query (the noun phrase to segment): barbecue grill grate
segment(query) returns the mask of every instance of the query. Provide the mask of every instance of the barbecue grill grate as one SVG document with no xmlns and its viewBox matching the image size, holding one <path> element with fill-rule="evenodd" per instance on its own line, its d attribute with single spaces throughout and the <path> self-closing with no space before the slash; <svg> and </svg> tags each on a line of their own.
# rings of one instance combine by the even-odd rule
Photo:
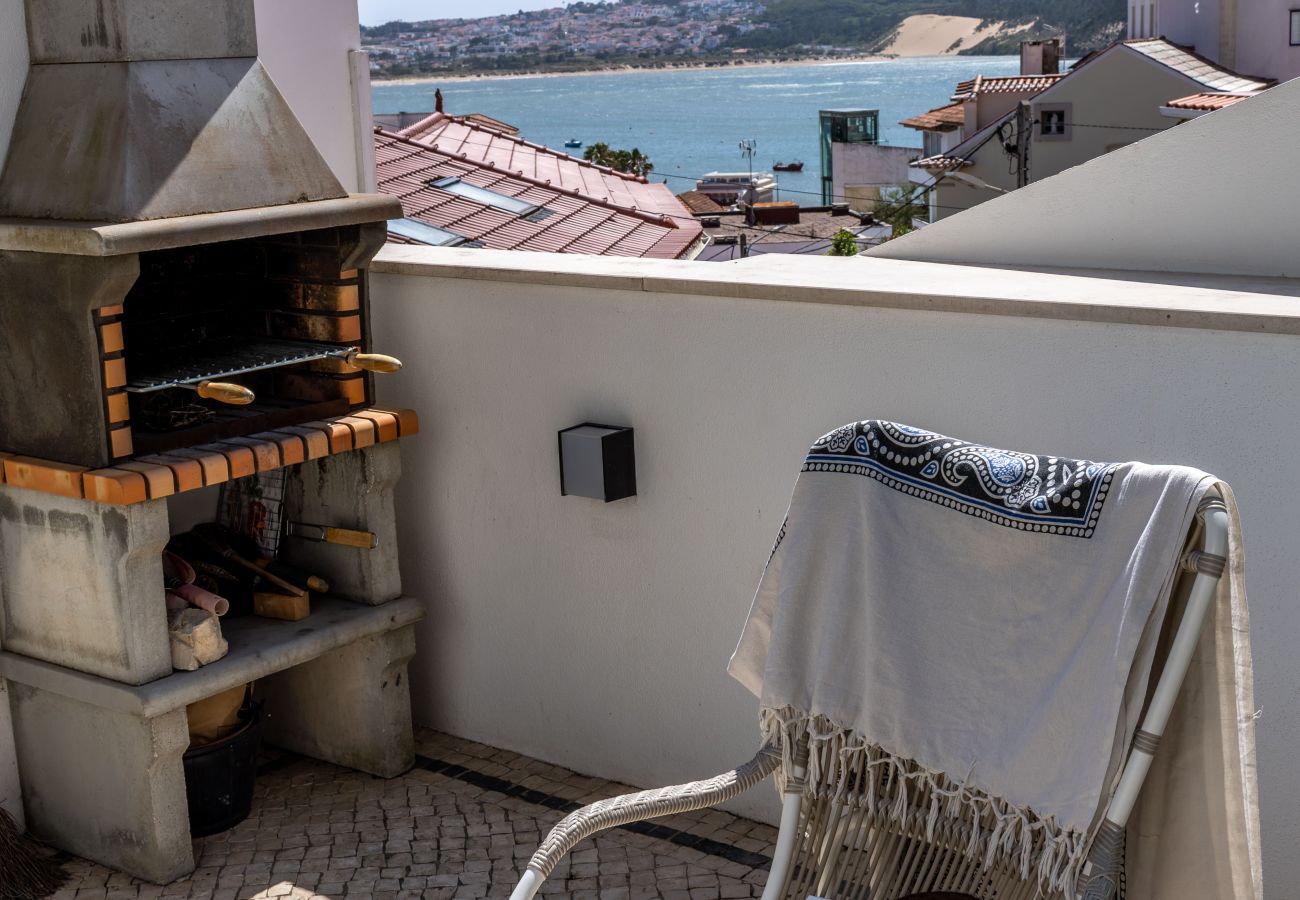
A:
<svg viewBox="0 0 1300 900">
<path fill-rule="evenodd" d="M 328 358 L 340 358 L 357 348 L 305 342 L 261 339 L 223 339 L 207 342 L 200 346 L 182 348 L 153 357 L 142 364 L 143 372 L 131 376 L 126 387 L 127 391 L 141 393 L 218 380 L 231 376 Z"/>
<path fill-rule="evenodd" d="M 218 521 L 235 531 L 256 541 L 264 558 L 275 558 L 283 529 L 282 514 L 285 489 L 285 469 L 277 469 L 224 483 L 221 487 L 218 504 Z"/>
</svg>

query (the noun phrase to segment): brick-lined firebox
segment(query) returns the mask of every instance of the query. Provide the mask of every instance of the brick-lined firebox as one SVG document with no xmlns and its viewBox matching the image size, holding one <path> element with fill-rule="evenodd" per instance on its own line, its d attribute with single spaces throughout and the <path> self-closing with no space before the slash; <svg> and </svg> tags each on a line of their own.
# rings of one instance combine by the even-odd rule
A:
<svg viewBox="0 0 1300 900">
<path fill-rule="evenodd" d="M 181 756 L 189 743 L 187 705 L 256 681 L 271 743 L 385 777 L 401 773 L 413 762 L 407 668 L 422 607 L 401 591 L 392 495 L 401 470 L 395 439 L 416 433 L 415 413 L 375 408 L 372 373 L 400 366 L 370 346 L 366 268 L 400 206 L 388 197 L 345 193 L 257 60 L 253 0 L 25 0 L 31 65 L 0 185 L 0 671 L 8 688 L 27 826 L 51 844 L 160 883 L 194 869 Z M 229 655 L 192 672 L 172 672 L 161 560 L 183 494 L 216 509 L 207 487 L 283 468 L 286 518 L 373 532 L 375 549 L 286 539 L 281 557 L 328 578 L 331 594 L 314 600 L 311 615 L 297 623 L 249 616 L 224 620 Z"/>
</svg>

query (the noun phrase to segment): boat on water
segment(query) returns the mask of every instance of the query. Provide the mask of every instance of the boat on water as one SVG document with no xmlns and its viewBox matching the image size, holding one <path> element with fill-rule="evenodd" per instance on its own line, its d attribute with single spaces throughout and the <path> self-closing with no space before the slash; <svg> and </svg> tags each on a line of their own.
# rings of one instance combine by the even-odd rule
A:
<svg viewBox="0 0 1300 900">
<path fill-rule="evenodd" d="M 570 139 L 565 141 L 564 146 L 567 148 L 580 148 L 583 146 L 583 142 L 575 138 Z"/>
<path fill-rule="evenodd" d="M 777 171 L 798 172 L 802 171 L 804 165 L 803 161 L 796 160 L 789 162 L 778 162 L 773 165 L 773 170 Z"/>
</svg>

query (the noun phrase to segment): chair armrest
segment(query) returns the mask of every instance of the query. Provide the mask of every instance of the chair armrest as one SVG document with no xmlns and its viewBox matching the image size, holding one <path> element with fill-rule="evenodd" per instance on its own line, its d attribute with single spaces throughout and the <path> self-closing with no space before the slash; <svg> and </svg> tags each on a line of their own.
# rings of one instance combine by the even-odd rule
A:
<svg viewBox="0 0 1300 900">
<path fill-rule="evenodd" d="M 757 784 L 777 770 L 781 764 L 780 751 L 770 746 L 764 746 L 753 759 L 730 771 L 706 780 L 612 797 L 586 806 L 568 815 L 550 831 L 530 860 L 528 870 L 536 875 L 530 880 L 538 886 L 579 842 L 601 831 L 642 820 L 706 808 L 734 797 Z"/>
</svg>

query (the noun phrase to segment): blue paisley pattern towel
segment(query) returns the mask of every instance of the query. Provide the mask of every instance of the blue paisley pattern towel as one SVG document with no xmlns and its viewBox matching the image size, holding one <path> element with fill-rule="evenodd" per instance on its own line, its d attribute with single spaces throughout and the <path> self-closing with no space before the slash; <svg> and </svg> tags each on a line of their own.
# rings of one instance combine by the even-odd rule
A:
<svg viewBox="0 0 1300 900">
<path fill-rule="evenodd" d="M 869 477 L 897 490 L 1000 524 L 1026 530 L 1092 538 L 1108 494 L 1116 465 L 996 449 L 970 443 L 910 426 L 875 419 L 846 425 L 818 439 L 807 457 L 803 471 L 853 473 Z"/>
</svg>

